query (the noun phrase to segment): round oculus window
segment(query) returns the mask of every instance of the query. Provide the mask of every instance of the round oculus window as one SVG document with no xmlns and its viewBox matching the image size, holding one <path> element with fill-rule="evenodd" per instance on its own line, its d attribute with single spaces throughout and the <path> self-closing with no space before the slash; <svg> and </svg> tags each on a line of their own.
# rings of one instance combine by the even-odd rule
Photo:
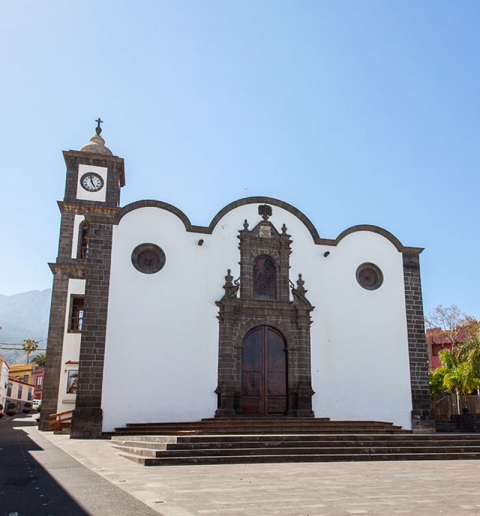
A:
<svg viewBox="0 0 480 516">
<path fill-rule="evenodd" d="M 149 243 L 139 244 L 133 251 L 131 258 L 133 266 L 139 271 L 146 274 L 153 274 L 159 271 L 164 267 L 166 260 L 165 253 L 158 245 Z"/>
<path fill-rule="evenodd" d="M 371 263 L 362 263 L 357 269 L 356 274 L 356 278 L 359 284 L 364 288 L 368 290 L 376 290 L 382 285 L 383 281 L 383 275 L 379 267 Z"/>
</svg>

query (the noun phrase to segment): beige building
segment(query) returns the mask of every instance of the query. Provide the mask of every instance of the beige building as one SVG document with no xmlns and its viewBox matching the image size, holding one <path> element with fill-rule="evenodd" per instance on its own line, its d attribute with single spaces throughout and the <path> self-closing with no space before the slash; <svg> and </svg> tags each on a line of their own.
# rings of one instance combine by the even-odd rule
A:
<svg viewBox="0 0 480 516">
<path fill-rule="evenodd" d="M 9 376 L 17 380 L 20 380 L 26 383 L 33 384 L 33 376 L 34 364 L 12 364 L 10 368 Z"/>
</svg>

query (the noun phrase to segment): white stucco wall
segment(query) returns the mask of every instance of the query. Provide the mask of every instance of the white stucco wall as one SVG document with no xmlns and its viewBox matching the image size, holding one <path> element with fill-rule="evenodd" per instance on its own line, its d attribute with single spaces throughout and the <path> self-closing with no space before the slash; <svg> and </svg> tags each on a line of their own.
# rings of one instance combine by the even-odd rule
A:
<svg viewBox="0 0 480 516">
<path fill-rule="evenodd" d="M 67 384 L 68 370 L 78 370 L 78 365 L 72 364 L 67 364 L 67 362 L 78 362 L 79 358 L 81 338 L 81 333 L 72 333 L 68 331 L 70 323 L 71 305 L 72 295 L 85 295 L 85 280 L 77 279 L 69 279 L 66 312 L 64 337 L 64 341 L 61 364 L 57 411 L 58 413 L 74 409 L 76 394 L 67 394 Z"/>
<path fill-rule="evenodd" d="M 238 232 L 247 218 L 251 230 L 260 220 L 257 203 L 236 208 L 222 218 L 211 235 L 188 233 L 180 219 L 166 210 L 151 207 L 134 210 L 124 216 L 114 230 L 102 406 L 104 413 L 104 432 L 129 422 L 187 421 L 213 416 L 216 408 L 218 345 L 218 310 L 214 303 L 223 296 L 224 277 L 229 267 L 235 278 L 239 276 Z M 289 212 L 273 205 L 273 215 L 269 220 L 280 230 L 284 222 L 292 236 L 291 278 L 294 282 L 301 272 L 308 292 L 307 297 L 316 308 L 312 314 L 312 356 L 313 406 L 316 416 L 337 419 L 390 421 L 410 429 L 411 398 L 403 278 L 402 256 L 389 240 L 378 234 L 364 231 L 350 234 L 335 247 L 315 245 L 306 225 Z M 131 263 L 131 252 L 140 243 L 156 243 L 166 254 L 166 265 L 158 274 L 149 275 L 138 272 Z M 363 262 L 373 262 L 383 270 L 384 282 L 380 290 L 367 291 L 358 285 L 355 275 L 357 267 Z M 204 239 L 204 246 L 198 246 L 198 239 Z M 324 251 L 331 251 L 326 259 Z"/>
</svg>

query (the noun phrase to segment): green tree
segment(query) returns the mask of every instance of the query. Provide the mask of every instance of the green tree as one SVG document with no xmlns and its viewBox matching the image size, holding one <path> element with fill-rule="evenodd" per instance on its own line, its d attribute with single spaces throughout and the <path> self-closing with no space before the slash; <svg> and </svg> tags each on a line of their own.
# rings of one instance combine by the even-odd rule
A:
<svg viewBox="0 0 480 516">
<path fill-rule="evenodd" d="M 449 350 L 442 350 L 439 354 L 442 366 L 429 375 L 429 382 L 432 393 L 436 392 L 449 391 L 455 396 L 456 406 L 456 410 L 459 415 L 461 411 L 460 404 L 460 397 L 468 395 L 480 387 L 480 378 L 473 359 L 462 361 L 459 358 L 459 353 L 455 353 Z M 476 348 L 473 352 L 477 353 Z"/>
<path fill-rule="evenodd" d="M 44 351 L 43 353 L 39 353 L 39 354 L 32 358 L 31 363 L 36 365 L 39 366 L 45 366 L 46 357 L 46 353 Z"/>
<path fill-rule="evenodd" d="M 444 382 L 443 384 L 445 374 L 448 372 L 448 369 L 442 366 L 429 373 L 429 384 L 430 390 L 432 394 L 436 394 L 449 391 L 444 386 Z"/>
<path fill-rule="evenodd" d="M 38 344 L 35 340 L 31 339 L 25 339 L 21 347 L 26 352 L 27 358 L 27 365 L 29 362 L 29 358 L 30 354 L 38 349 Z"/>
<path fill-rule="evenodd" d="M 476 334 L 474 337 L 467 340 L 459 346 L 458 352 L 458 356 L 460 361 L 466 362 L 470 365 L 471 369 L 472 377 L 474 378 L 474 382 L 477 381 L 475 388 L 480 396 L 480 393 L 480 371 L 480 335 Z"/>
</svg>

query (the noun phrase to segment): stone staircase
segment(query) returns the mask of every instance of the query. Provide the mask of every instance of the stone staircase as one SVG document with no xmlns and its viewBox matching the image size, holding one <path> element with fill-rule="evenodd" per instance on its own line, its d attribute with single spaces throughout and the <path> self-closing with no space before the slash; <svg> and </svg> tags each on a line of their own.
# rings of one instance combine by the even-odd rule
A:
<svg viewBox="0 0 480 516">
<path fill-rule="evenodd" d="M 343 422 L 309 418 L 279 418 L 257 419 L 238 418 L 234 419 L 208 419 L 197 422 L 183 423 L 158 423 L 130 424 L 123 428 L 118 428 L 111 436 L 113 446 L 120 451 L 121 455 L 133 461 L 146 466 L 178 465 L 313 462 L 404 460 L 480 459 L 480 434 L 413 434 L 389 423 L 381 422 L 347 421 Z"/>
<path fill-rule="evenodd" d="M 188 435 L 272 434 L 303 434 L 307 433 L 320 434 L 361 434 L 380 433 L 384 434 L 397 433 L 408 433 L 400 427 L 387 422 L 363 421 L 332 421 L 327 418 L 270 417 L 266 418 L 204 419 L 196 422 L 164 423 L 138 423 L 128 424 L 122 428 L 116 428 L 114 435 L 175 435 L 179 436 Z"/>
<path fill-rule="evenodd" d="M 405 434 L 369 434 L 315 435 L 311 434 L 291 435 L 264 435 L 170 436 L 112 436 L 112 443 L 115 448 L 121 451 L 121 455 L 139 464 L 147 466 L 267 463 L 364 461 L 403 460 L 439 460 L 480 459 L 480 435 L 474 434 L 435 435 Z"/>
</svg>

